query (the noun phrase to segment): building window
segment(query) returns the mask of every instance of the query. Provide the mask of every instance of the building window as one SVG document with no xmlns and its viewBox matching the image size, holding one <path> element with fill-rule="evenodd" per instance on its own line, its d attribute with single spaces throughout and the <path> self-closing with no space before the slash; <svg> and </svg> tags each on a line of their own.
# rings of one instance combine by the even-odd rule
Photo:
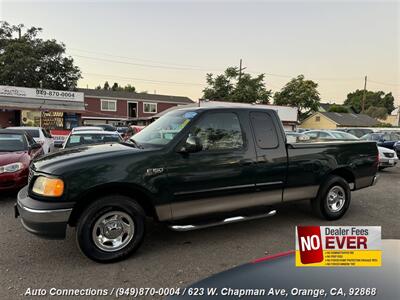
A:
<svg viewBox="0 0 400 300">
<path fill-rule="evenodd" d="M 101 111 L 114 111 L 114 113 L 117 109 L 117 101 L 115 100 L 103 100 L 102 98 L 101 103 Z"/>
<path fill-rule="evenodd" d="M 315 119 L 316 122 L 320 122 L 320 116 L 316 116 Z"/>
<path fill-rule="evenodd" d="M 157 113 L 157 103 L 143 103 L 143 109 L 144 113 Z"/>
</svg>

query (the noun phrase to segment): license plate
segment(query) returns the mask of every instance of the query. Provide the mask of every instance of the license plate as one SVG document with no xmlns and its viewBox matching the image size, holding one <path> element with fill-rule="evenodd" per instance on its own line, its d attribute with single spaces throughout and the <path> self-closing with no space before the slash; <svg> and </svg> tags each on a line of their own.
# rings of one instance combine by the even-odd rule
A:
<svg viewBox="0 0 400 300">
<path fill-rule="evenodd" d="M 394 159 L 389 159 L 389 164 L 394 164 Z"/>
</svg>

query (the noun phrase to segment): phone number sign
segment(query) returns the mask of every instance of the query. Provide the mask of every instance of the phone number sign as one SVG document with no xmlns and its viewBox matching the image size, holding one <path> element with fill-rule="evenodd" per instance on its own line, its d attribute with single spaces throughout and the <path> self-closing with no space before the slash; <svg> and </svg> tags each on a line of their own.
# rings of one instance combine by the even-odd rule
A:
<svg viewBox="0 0 400 300">
<path fill-rule="evenodd" d="M 296 266 L 301 267 L 362 267 L 381 266 L 382 261 L 381 230 L 381 226 L 296 226 Z"/>
<path fill-rule="evenodd" d="M 30 88 L 7 86 L 0 86 L 0 96 L 6 97 L 4 96 L 23 98 L 29 98 L 55 100 L 69 101 L 84 102 L 84 95 L 82 92 L 68 91 L 54 90 L 35 88 Z"/>
</svg>

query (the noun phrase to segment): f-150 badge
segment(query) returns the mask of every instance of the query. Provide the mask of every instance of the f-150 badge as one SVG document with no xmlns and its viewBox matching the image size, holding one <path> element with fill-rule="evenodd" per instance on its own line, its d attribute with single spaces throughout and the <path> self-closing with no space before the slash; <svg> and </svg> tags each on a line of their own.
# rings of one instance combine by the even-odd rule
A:
<svg viewBox="0 0 400 300">
<path fill-rule="evenodd" d="M 148 169 L 146 170 L 146 174 L 144 175 L 148 176 L 152 176 L 160 174 L 164 172 L 164 169 L 162 168 L 150 168 L 152 169 Z"/>
</svg>

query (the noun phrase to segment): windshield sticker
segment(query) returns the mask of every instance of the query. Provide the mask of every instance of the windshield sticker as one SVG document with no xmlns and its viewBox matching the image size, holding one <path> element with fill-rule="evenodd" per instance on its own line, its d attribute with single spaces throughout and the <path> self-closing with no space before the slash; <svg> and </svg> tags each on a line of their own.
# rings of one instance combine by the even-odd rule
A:
<svg viewBox="0 0 400 300">
<path fill-rule="evenodd" d="M 194 118 L 197 114 L 196 112 L 187 112 L 184 114 L 184 118 L 186 119 L 190 119 Z"/>
<path fill-rule="evenodd" d="M 185 120 L 184 120 L 180 126 L 180 128 L 184 128 L 190 121 L 191 120 L 187 119 Z"/>
<path fill-rule="evenodd" d="M 80 141 L 80 136 L 71 136 L 70 139 L 70 143 L 79 143 Z"/>
</svg>

